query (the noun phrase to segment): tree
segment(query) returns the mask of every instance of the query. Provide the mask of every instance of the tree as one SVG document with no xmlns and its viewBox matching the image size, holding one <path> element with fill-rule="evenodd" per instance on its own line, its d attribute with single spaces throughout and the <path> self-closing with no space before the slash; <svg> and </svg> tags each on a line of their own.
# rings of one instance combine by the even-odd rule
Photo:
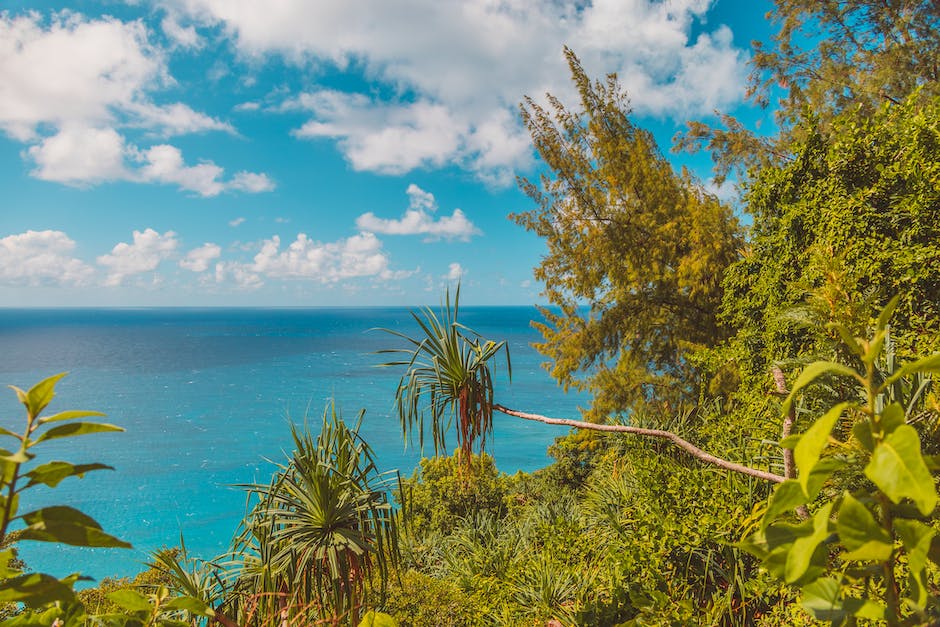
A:
<svg viewBox="0 0 940 627">
<path fill-rule="evenodd" d="M 856 111 L 859 116 L 873 115 L 884 103 L 901 103 L 916 89 L 928 97 L 940 94 L 940 5 L 930 0 L 776 0 L 776 8 L 769 15 L 780 27 L 769 46 L 755 41 L 748 96 L 757 106 L 768 107 L 772 102 L 779 132 L 760 138 L 731 115 L 721 114 L 723 129 L 698 121 L 689 122 L 689 132 L 677 138 L 677 149 L 695 150 L 704 146 L 712 153 L 718 178 L 722 179 L 734 169 L 743 180 L 766 165 L 781 165 L 792 157 L 791 142 L 805 139 L 803 122 L 806 112 L 812 112 L 820 129 L 826 129 L 833 118 L 846 111 Z"/>
<path fill-rule="evenodd" d="M 548 249 L 534 275 L 545 284 L 545 296 L 554 307 L 541 309 L 547 323 L 537 325 L 545 341 L 536 348 L 552 360 L 551 374 L 565 386 L 590 391 L 595 395 L 588 416 L 595 420 L 653 402 L 669 411 L 682 401 L 697 398 L 697 372 L 686 358 L 692 348 L 713 345 L 729 333 L 716 317 L 722 293 L 720 278 L 725 268 L 736 260 L 742 241 L 740 228 L 730 209 L 696 183 L 687 172 L 676 173 L 660 152 L 651 134 L 632 123 L 628 101 L 613 74 L 604 82 L 591 82 L 571 49 L 565 51 L 582 109 L 571 111 L 549 94 L 547 110 L 528 97 L 521 106 L 523 120 L 547 169 L 536 182 L 521 178 L 522 189 L 537 205 L 535 209 L 511 216 L 516 222 L 545 239 Z"/>
<path fill-rule="evenodd" d="M 747 255 L 729 268 L 725 281 L 724 322 L 736 329 L 729 356 L 739 364 L 745 379 L 765 380 L 772 363 L 817 353 L 830 357 L 838 347 L 838 336 L 824 329 L 835 320 L 854 319 L 853 335 L 863 336 L 871 307 L 880 308 L 895 294 L 902 295 L 892 330 L 898 354 L 905 357 L 940 350 L 940 280 L 935 269 L 940 266 L 940 135 L 936 121 L 940 115 L 940 95 L 928 98 L 917 92 L 898 104 L 887 103 L 868 117 L 858 108 L 834 117 L 825 131 L 812 118 L 802 122 L 801 133 L 806 139 L 792 145 L 793 161 L 763 170 L 751 181 L 745 200 L 754 219 Z"/>
</svg>

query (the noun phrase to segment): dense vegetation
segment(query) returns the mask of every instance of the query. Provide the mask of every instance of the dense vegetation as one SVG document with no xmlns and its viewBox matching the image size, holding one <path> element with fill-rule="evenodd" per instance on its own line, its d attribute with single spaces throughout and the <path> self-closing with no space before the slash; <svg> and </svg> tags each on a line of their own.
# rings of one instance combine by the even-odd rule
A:
<svg viewBox="0 0 940 627">
<path fill-rule="evenodd" d="M 88 546 L 126 546 L 79 511 L 64 506 L 19 513 L 31 490 L 104 467 L 34 459 L 41 442 L 117 428 L 80 420 L 92 412 L 65 412 L 44 418 L 58 376 L 18 393 L 28 413 L 23 433 L 1 432 L 16 445 L 0 452 L 0 599 L 8 625 L 270 625 L 632 625 L 929 624 L 940 620 L 940 523 L 936 511 L 940 465 L 940 401 L 931 376 L 940 370 L 940 99 L 937 79 L 940 15 L 936 2 L 777 0 L 779 34 L 755 53 L 752 97 L 779 112 L 777 134 L 760 138 L 726 115 L 721 129 L 694 122 L 677 146 L 710 148 L 720 174 L 739 177 L 742 220 L 687 173 L 674 171 L 649 134 L 635 125 L 616 77 L 592 82 L 570 50 L 567 55 L 581 104 L 575 110 L 550 97 L 547 110 L 526 99 L 521 112 L 547 170 L 538 180 L 520 182 L 536 207 L 513 218 L 546 240 L 547 254 L 536 271 L 550 303 L 540 347 L 560 384 L 588 390 L 594 399 L 576 430 L 549 449 L 555 463 L 533 474 L 502 475 L 484 449 L 496 412 L 537 420 L 552 408 L 505 408 L 494 398 L 491 371 L 506 348 L 459 325 L 458 299 L 415 315 L 422 334 L 390 349 L 403 376 L 397 394 L 404 437 L 431 435 L 435 455 L 399 484 L 377 474 L 369 445 L 330 406 L 317 435 L 295 429 L 293 453 L 267 485 L 246 486 L 254 503 L 229 554 L 211 562 L 191 557 L 183 547 L 156 552 L 146 574 L 75 593 L 76 575 L 60 578 L 31 572 L 16 559 L 16 542 L 49 541 Z M 447 457 L 450 428 L 456 432 L 456 453 Z"/>
</svg>

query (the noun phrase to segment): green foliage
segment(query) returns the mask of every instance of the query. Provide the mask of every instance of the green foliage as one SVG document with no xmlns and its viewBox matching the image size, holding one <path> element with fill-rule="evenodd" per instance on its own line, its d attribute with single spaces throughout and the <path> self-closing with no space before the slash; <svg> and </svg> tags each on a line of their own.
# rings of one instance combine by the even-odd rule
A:
<svg viewBox="0 0 940 627">
<path fill-rule="evenodd" d="M 489 342 L 458 322 L 459 304 L 459 285 L 451 307 L 449 289 L 439 317 L 429 308 L 424 309 L 421 316 L 412 311 L 412 315 L 422 331 L 417 339 L 389 329 L 383 330 L 406 341 L 411 347 L 384 350 L 379 353 L 405 354 L 405 359 L 382 364 L 387 367 L 405 366 L 406 370 L 396 391 L 396 402 L 404 437 L 409 439 L 416 430 L 423 451 L 426 411 L 429 415 L 435 456 L 446 449 L 446 433 L 456 417 L 457 442 L 464 459 L 469 460 L 476 445 L 482 453 L 487 437 L 492 433 L 493 383 L 490 362 L 501 351 L 505 352 L 508 373 L 511 380 L 511 364 L 507 342 Z"/>
<path fill-rule="evenodd" d="M 935 356 L 900 365 L 882 355 L 890 343 L 887 323 L 899 300 L 894 298 L 878 318 L 871 338 L 848 337 L 858 358 L 857 369 L 816 362 L 803 370 L 784 405 L 784 410 L 828 372 L 851 378 L 856 392 L 817 418 L 803 433 L 784 444 L 793 449 L 800 476 L 778 486 L 759 530 L 742 545 L 761 559 L 764 569 L 802 590 L 803 606 L 818 619 L 837 624 L 853 624 L 856 619 L 884 620 L 891 624 L 920 624 L 938 618 L 936 587 L 931 583 L 938 573 L 939 555 L 932 548 L 936 534 L 934 513 L 938 498 L 931 460 L 923 454 L 920 435 L 908 419 L 923 399 L 915 396 L 906 407 L 892 399 L 888 392 L 906 376 L 940 370 L 940 357 Z M 805 508 L 796 523 L 792 521 L 792 509 L 800 506 Z"/>
<path fill-rule="evenodd" d="M 491 456 L 484 454 L 473 456 L 467 467 L 462 467 L 460 455 L 456 454 L 450 457 L 423 458 L 420 467 L 411 479 L 403 480 L 398 498 L 403 505 L 409 525 L 426 533 L 444 533 L 451 530 L 454 520 L 480 514 L 502 518 L 506 515 L 510 480 L 499 473 Z"/>
<path fill-rule="evenodd" d="M 50 624 L 56 620 L 81 625 L 85 610 L 77 599 L 72 586 L 83 578 L 77 573 L 61 578 L 42 573 L 29 573 L 18 559 L 12 543 L 27 540 L 67 544 L 76 546 L 130 548 L 129 544 L 105 533 L 97 522 L 80 511 L 68 506 L 50 506 L 21 513 L 20 502 L 24 494 L 40 486 L 55 488 L 63 479 L 110 467 L 100 464 L 74 464 L 62 461 L 35 464 L 37 446 L 45 441 L 100 432 L 121 431 L 119 427 L 108 424 L 76 421 L 77 419 L 104 415 L 93 411 L 68 411 L 44 417 L 43 413 L 55 396 L 55 386 L 65 373 L 42 380 L 27 391 L 11 386 L 26 410 L 26 420 L 22 434 L 2 428 L 0 435 L 14 443 L 10 450 L 0 448 L 0 548 L 0 603 L 22 604 L 23 610 L 3 621 L 4 625 Z"/>
<path fill-rule="evenodd" d="M 269 485 L 253 485 L 248 488 L 259 500 L 247 516 L 232 555 L 236 565 L 223 609 L 241 625 L 263 625 L 282 612 L 301 622 L 320 620 L 356 625 L 363 610 L 371 600 L 373 587 L 365 585 L 377 578 L 380 594 L 398 557 L 398 536 L 396 520 L 387 496 L 390 477 L 379 474 L 372 450 L 358 433 L 363 413 L 352 428 L 345 424 L 334 404 L 325 409 L 320 434 L 314 438 L 306 428 L 291 427 L 295 449 L 289 462 L 281 466 Z M 198 586 L 204 590 L 213 590 L 212 586 Z"/>
<path fill-rule="evenodd" d="M 858 352 L 850 338 L 863 335 L 872 305 L 880 308 L 895 294 L 902 295 L 892 327 L 898 355 L 908 357 L 940 350 L 940 279 L 934 270 L 940 263 L 940 220 L 936 220 L 940 204 L 940 98 L 925 99 L 913 96 L 901 104 L 883 107 L 867 118 L 852 110 L 834 119 L 829 132 L 820 131 L 811 118 L 805 122 L 806 140 L 794 146 L 795 159 L 781 167 L 766 168 L 756 175 L 746 197 L 754 222 L 748 253 L 727 271 L 723 319 L 737 330 L 724 359 L 737 363 L 747 390 L 761 389 L 771 364 L 812 355 L 841 362 Z"/>
<path fill-rule="evenodd" d="M 702 122 L 690 122 L 688 132 L 678 138 L 677 149 L 695 150 L 702 146 L 711 151 L 717 176 L 722 179 L 734 170 L 742 180 L 764 168 L 783 165 L 792 155 L 792 142 L 806 139 L 806 128 L 802 123 L 809 111 L 818 118 L 818 128 L 825 132 L 834 118 L 845 112 L 857 112 L 859 119 L 870 116 L 884 104 L 902 102 L 916 89 L 931 97 L 940 94 L 940 10 L 936 3 L 927 1 L 884 2 L 880 0 L 776 0 L 774 10 L 768 15 L 779 28 L 771 43 L 755 42 L 748 97 L 762 108 L 773 104 L 778 132 L 772 136 L 754 134 L 731 115 L 721 115 L 722 129 Z"/>
<path fill-rule="evenodd" d="M 737 259 L 741 231 L 730 209 L 685 174 L 677 174 L 659 151 L 651 134 L 632 123 L 628 103 L 614 75 L 604 83 L 590 81 L 573 52 L 565 51 L 582 109 L 573 112 L 551 95 L 547 110 L 528 97 L 522 105 L 522 115 L 537 151 L 549 171 L 537 181 L 521 180 L 522 189 L 537 205 L 535 209 L 512 216 L 516 222 L 545 239 L 548 250 L 535 272 L 549 302 L 557 307 L 541 309 L 547 323 L 536 325 L 546 340 L 536 348 L 551 359 L 551 374 L 564 385 L 593 392 L 593 404 L 588 416 L 596 420 L 647 402 L 670 403 L 697 398 L 697 376 L 686 356 L 691 348 L 713 345 L 728 333 L 716 317 L 723 291 L 719 281 L 725 268 Z"/>
</svg>

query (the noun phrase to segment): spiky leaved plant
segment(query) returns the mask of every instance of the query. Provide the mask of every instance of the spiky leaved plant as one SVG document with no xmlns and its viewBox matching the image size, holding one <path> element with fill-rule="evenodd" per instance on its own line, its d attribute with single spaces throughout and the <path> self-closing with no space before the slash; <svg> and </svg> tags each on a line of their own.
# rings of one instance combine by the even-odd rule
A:
<svg viewBox="0 0 940 627">
<path fill-rule="evenodd" d="M 486 340 L 477 333 L 458 322 L 460 288 L 458 284 L 452 304 L 448 289 L 439 316 L 427 307 L 411 314 L 422 332 L 415 337 L 390 329 L 383 330 L 406 341 L 408 347 L 383 350 L 379 353 L 404 355 L 403 359 L 386 362 L 381 366 L 406 368 L 396 391 L 396 405 L 404 436 L 410 440 L 416 434 L 423 450 L 426 415 L 430 418 L 430 427 L 435 455 L 446 451 L 446 434 L 456 420 L 457 442 L 462 464 L 469 464 L 475 445 L 482 452 L 493 429 L 492 419 L 494 406 L 491 362 L 501 350 L 505 353 L 508 373 L 511 380 L 511 361 L 507 343 Z"/>
</svg>

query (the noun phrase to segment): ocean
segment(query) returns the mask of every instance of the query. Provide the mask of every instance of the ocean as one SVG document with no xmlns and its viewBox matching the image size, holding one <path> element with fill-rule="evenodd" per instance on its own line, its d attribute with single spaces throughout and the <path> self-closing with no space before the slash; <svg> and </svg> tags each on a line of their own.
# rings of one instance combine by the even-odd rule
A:
<svg viewBox="0 0 940 627">
<path fill-rule="evenodd" d="M 69 504 L 95 518 L 106 531 L 134 545 L 132 550 L 75 548 L 37 542 L 21 542 L 20 551 L 29 568 L 60 576 L 78 571 L 97 580 L 107 576 L 131 576 L 143 569 L 149 550 L 178 544 L 182 536 L 191 555 L 211 559 L 225 551 L 246 508 L 246 493 L 237 485 L 268 481 L 276 463 L 285 461 L 290 448 L 289 421 L 307 421 L 316 431 L 326 404 L 333 399 L 349 421 L 362 409 L 366 410 L 361 433 L 375 451 L 381 468 L 411 475 L 422 455 L 415 445 L 405 446 L 394 410 L 394 393 L 401 371 L 376 367 L 388 357 L 374 351 L 403 345 L 400 340 L 375 328 L 390 328 L 411 334 L 418 330 L 407 308 L 396 308 L 146 309 L 0 309 L 0 384 L 26 388 L 52 374 L 67 371 L 48 413 L 69 409 L 98 410 L 108 415 L 102 420 L 123 427 L 126 432 L 95 434 L 44 443 L 35 448 L 39 461 L 102 462 L 115 468 L 65 480 L 56 489 L 34 488 L 23 494 L 20 513 L 46 505 Z M 512 384 L 502 358 L 497 362 L 496 401 L 507 406 L 557 417 L 574 417 L 585 398 L 563 392 L 540 366 L 543 359 L 530 345 L 541 337 L 529 324 L 540 314 L 530 307 L 461 307 L 460 322 L 493 340 L 508 340 L 512 359 Z M 567 429 L 495 414 L 495 435 L 487 448 L 503 472 L 531 471 L 551 463 L 545 449 Z M 25 415 L 12 390 L 0 391 L 0 426 L 21 432 Z"/>
</svg>

